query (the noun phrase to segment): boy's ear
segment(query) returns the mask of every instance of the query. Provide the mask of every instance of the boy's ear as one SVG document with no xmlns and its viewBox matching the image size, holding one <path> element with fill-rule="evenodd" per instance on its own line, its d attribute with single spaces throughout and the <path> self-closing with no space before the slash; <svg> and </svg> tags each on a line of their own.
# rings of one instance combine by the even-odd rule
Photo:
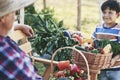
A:
<svg viewBox="0 0 120 80">
<path fill-rule="evenodd" d="M 120 11 L 118 14 L 118 18 L 120 15 Z"/>
<path fill-rule="evenodd" d="M 120 12 L 118 13 L 117 14 L 117 19 L 120 15 Z"/>
</svg>

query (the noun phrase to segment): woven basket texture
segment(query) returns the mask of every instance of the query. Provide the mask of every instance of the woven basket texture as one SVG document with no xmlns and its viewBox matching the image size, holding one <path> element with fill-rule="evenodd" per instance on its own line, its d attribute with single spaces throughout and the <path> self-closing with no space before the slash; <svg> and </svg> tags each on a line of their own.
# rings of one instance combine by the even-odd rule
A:
<svg viewBox="0 0 120 80">
<path fill-rule="evenodd" d="M 98 53 L 98 54 L 88 52 L 82 51 L 81 51 L 85 56 L 88 62 L 90 70 L 98 70 L 108 68 L 109 65 L 112 57 L 112 53 L 102 54 Z M 73 60 L 75 64 L 76 64 L 83 69 L 86 69 L 86 67 L 83 57 L 75 51 L 73 49 L 72 56 Z"/>
</svg>

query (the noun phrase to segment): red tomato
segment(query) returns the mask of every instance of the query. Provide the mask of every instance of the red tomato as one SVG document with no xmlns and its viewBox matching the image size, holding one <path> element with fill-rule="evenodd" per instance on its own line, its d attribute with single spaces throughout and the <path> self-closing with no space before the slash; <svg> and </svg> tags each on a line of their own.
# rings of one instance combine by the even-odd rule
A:
<svg viewBox="0 0 120 80">
<path fill-rule="evenodd" d="M 70 61 L 68 60 L 66 61 L 60 61 L 57 66 L 58 66 L 59 70 L 70 69 Z"/>
<path fill-rule="evenodd" d="M 76 39 L 79 43 L 80 44 L 82 44 L 82 37 L 76 34 L 73 34 L 72 37 Z"/>
</svg>

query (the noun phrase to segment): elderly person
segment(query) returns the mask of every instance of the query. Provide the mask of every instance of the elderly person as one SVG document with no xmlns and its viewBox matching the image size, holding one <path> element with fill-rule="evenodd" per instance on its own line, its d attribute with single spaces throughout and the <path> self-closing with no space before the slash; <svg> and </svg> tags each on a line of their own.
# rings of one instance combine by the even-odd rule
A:
<svg viewBox="0 0 120 80">
<path fill-rule="evenodd" d="M 7 35 L 10 29 L 12 28 L 15 16 L 15 11 L 20 9 L 21 8 L 25 7 L 33 3 L 35 1 L 33 0 L 0 0 L 0 80 L 43 80 L 36 72 L 33 65 L 32 64 L 30 59 L 28 55 L 20 49 L 16 43 L 9 37 Z"/>
</svg>

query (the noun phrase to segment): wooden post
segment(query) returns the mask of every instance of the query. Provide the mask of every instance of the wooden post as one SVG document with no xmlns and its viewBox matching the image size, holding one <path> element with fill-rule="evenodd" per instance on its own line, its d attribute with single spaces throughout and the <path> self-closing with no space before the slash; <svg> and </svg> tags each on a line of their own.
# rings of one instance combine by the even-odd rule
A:
<svg viewBox="0 0 120 80">
<path fill-rule="evenodd" d="M 98 4 L 99 12 L 99 23 L 102 24 L 102 16 L 101 7 L 102 1 L 100 0 L 98 0 Z"/>
<path fill-rule="evenodd" d="M 45 10 L 46 7 L 46 0 L 43 0 L 43 6 Z"/>
<path fill-rule="evenodd" d="M 80 32 L 81 28 L 81 0 L 76 0 L 78 1 L 77 4 L 77 30 L 79 30 Z"/>
<path fill-rule="evenodd" d="M 23 24 L 24 24 L 24 8 L 20 9 L 20 23 Z"/>
</svg>

